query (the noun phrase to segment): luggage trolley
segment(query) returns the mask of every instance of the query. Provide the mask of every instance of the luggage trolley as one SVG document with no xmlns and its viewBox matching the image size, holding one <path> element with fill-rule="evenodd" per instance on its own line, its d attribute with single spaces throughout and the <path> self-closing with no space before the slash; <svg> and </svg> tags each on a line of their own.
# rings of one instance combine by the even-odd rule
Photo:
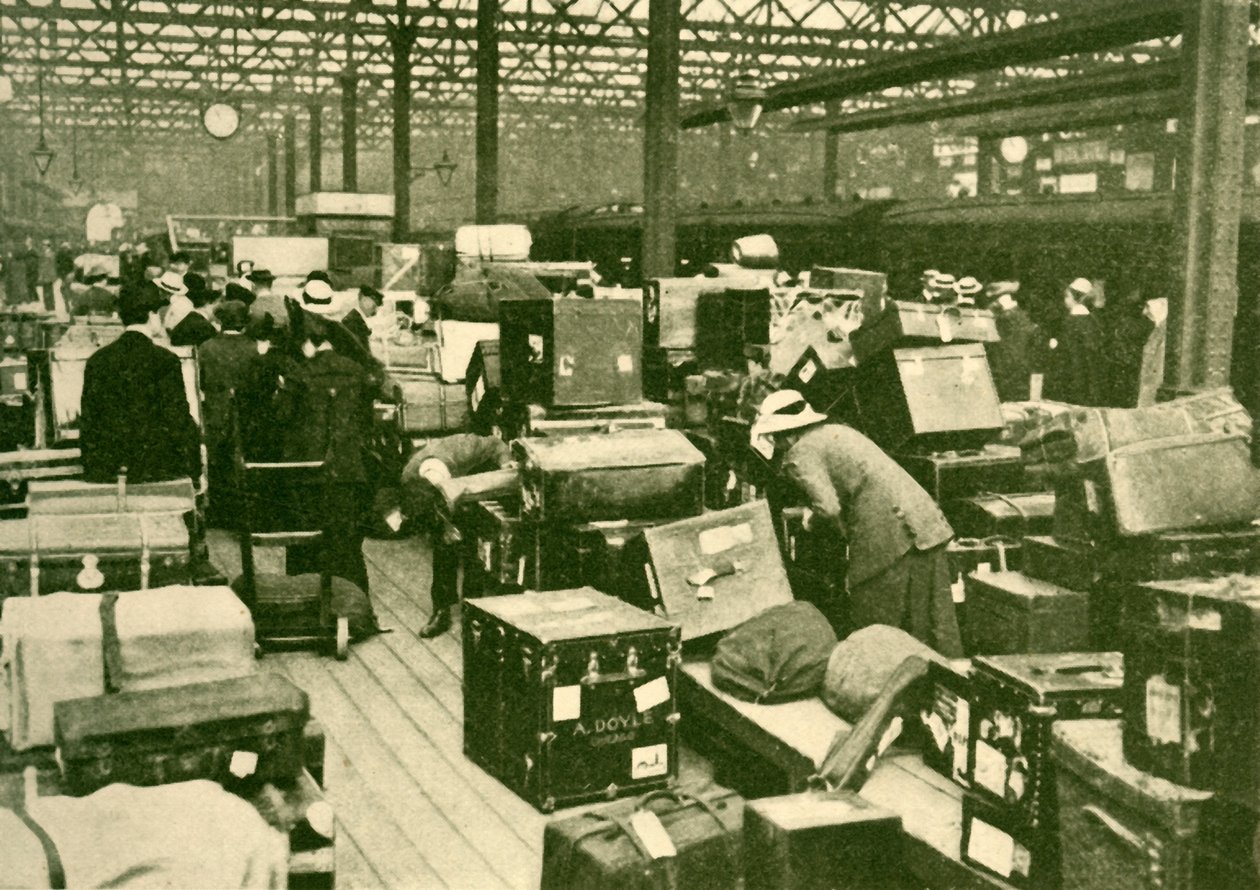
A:
<svg viewBox="0 0 1260 890">
<path fill-rule="evenodd" d="M 349 616 L 333 612 L 333 577 L 327 564 L 322 565 L 316 586 L 305 576 L 288 576 L 256 572 L 254 547 L 285 547 L 316 542 L 324 537 L 327 512 L 322 508 L 325 479 L 323 461 L 250 463 L 237 451 L 238 488 L 243 506 L 239 533 L 242 573 L 238 591 L 253 615 L 258 643 L 286 646 L 316 643 L 331 646 L 338 661 L 348 656 L 349 636 Z"/>
</svg>

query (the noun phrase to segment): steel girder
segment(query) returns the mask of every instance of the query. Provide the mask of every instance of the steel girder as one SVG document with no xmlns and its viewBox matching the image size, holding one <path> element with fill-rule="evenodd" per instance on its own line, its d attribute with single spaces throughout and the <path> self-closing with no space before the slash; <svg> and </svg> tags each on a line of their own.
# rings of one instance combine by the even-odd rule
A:
<svg viewBox="0 0 1260 890">
<path fill-rule="evenodd" d="M 36 69 L 42 64 L 55 117 L 75 110 L 65 97 L 80 97 L 116 116 L 115 125 L 148 129 L 156 121 L 172 129 L 195 129 L 197 108 L 225 93 L 262 118 L 319 102 L 335 109 L 338 77 L 348 66 L 362 77 L 360 121 L 369 138 L 387 133 L 391 54 L 388 37 L 396 4 L 366 0 L 250 0 L 232 3 L 179 0 L 0 0 L 0 25 L 4 70 L 16 80 L 15 110 L 32 112 Z M 997 34 L 1061 14 L 1089 14 L 1088 0 L 989 0 L 983 7 L 877 0 L 682 0 L 681 96 L 686 103 L 718 98 L 733 72 L 752 71 L 783 85 L 810 73 L 870 64 L 902 50 L 920 49 L 946 40 Z M 641 111 L 646 55 L 647 0 L 503 0 L 500 33 L 504 117 L 518 109 L 586 107 L 619 114 L 632 130 Z M 414 101 L 422 124 L 426 109 L 443 122 L 471 115 L 475 67 L 475 0 L 411 0 L 406 15 L 417 36 L 413 59 Z M 187 109 L 167 117 L 139 112 L 147 103 Z M 96 114 L 96 126 L 108 125 L 109 116 Z"/>
</svg>

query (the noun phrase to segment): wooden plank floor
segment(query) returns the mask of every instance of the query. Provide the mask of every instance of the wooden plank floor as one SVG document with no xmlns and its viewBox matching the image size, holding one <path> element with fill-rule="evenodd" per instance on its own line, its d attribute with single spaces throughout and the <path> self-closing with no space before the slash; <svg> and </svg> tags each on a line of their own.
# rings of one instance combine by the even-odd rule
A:
<svg viewBox="0 0 1260 890">
<path fill-rule="evenodd" d="M 423 542 L 412 540 L 366 542 L 372 598 L 382 625 L 394 631 L 354 645 L 345 663 L 310 652 L 273 653 L 264 658 L 262 665 L 287 676 L 310 694 L 313 714 L 325 728 L 328 739 L 325 786 L 339 821 L 337 842 L 338 888 L 530 888 L 539 885 L 543 829 L 548 819 L 464 757 L 462 746 L 462 657 L 457 629 L 432 642 L 419 639 L 413 632 L 427 621 L 430 559 Z M 210 538 L 213 561 L 232 577 L 238 572 L 239 560 L 234 542 L 216 531 Z M 708 764 L 685 751 L 681 764 L 683 781 L 692 786 L 709 782 Z"/>
</svg>

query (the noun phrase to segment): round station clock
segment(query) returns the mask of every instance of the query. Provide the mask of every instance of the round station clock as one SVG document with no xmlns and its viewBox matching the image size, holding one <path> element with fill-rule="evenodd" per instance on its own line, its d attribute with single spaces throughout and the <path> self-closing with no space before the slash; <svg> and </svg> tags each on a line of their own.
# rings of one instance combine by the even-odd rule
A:
<svg viewBox="0 0 1260 890">
<path fill-rule="evenodd" d="M 240 113 L 234 106 L 221 102 L 216 102 L 205 109 L 203 113 L 203 125 L 208 133 L 216 139 L 227 139 L 234 135 L 240 126 Z"/>
</svg>

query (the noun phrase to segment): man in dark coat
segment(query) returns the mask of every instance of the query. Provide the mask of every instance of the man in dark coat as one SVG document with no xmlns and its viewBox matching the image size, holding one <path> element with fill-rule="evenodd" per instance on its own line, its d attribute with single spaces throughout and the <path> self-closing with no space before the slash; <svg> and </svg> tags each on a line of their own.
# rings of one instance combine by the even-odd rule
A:
<svg viewBox="0 0 1260 890">
<path fill-rule="evenodd" d="M 360 290 L 355 307 L 341 319 L 341 324 L 362 344 L 364 348 L 368 350 L 371 331 L 368 321 L 376 315 L 384 301 L 384 296 L 380 291 L 368 286 L 362 286 Z"/>
<path fill-rule="evenodd" d="M 198 353 L 201 386 L 203 397 L 203 423 L 208 455 L 209 501 L 206 518 L 213 526 L 233 526 L 238 507 L 233 486 L 233 432 L 231 422 L 232 399 L 238 391 L 245 391 L 259 358 L 256 342 L 245 336 L 244 329 L 248 319 L 248 307 L 237 301 L 225 301 L 217 307 L 216 314 L 222 327 L 222 331 L 199 346 Z"/>
<path fill-rule="evenodd" d="M 429 621 L 418 633 L 423 638 L 433 638 L 447 631 L 451 624 L 450 609 L 458 600 L 457 580 L 460 556 L 457 542 L 447 539 L 445 530 L 437 520 L 436 508 L 437 486 L 446 480 L 509 467 L 513 464 L 510 448 L 501 439 L 471 434 L 456 434 L 431 441 L 411 457 L 402 473 L 402 510 L 407 518 L 417 521 L 429 536 L 432 554 L 431 589 L 432 613 Z"/>
<path fill-rule="evenodd" d="M 1053 400 L 1084 406 L 1103 406 L 1107 402 L 1106 383 L 1107 374 L 1103 332 L 1086 301 L 1094 286 L 1087 279 L 1077 278 L 1064 290 L 1064 305 L 1067 311 L 1057 342 L 1051 341 L 1052 355 L 1046 383 L 1046 397 Z"/>
<path fill-rule="evenodd" d="M 209 288 L 204 278 L 198 274 L 189 272 L 184 275 L 184 282 L 187 289 L 187 298 L 191 301 L 193 309 L 183 316 L 169 331 L 170 342 L 174 346 L 198 346 L 216 336 L 218 331 L 214 325 L 206 316 L 215 300 L 215 294 Z"/>
<path fill-rule="evenodd" d="M 1032 374 L 1040 372 L 1043 366 L 1046 342 L 1041 330 L 1017 302 L 1019 283 L 1011 281 L 992 282 L 985 290 L 988 307 L 993 313 L 1000 340 L 985 346 L 999 398 L 1004 402 L 1027 401 L 1030 397 L 1030 383 Z"/>
<path fill-rule="evenodd" d="M 325 503 L 321 506 L 328 521 L 325 540 L 315 547 L 290 547 L 286 569 L 291 575 L 315 571 L 325 564 L 333 574 L 352 582 L 366 592 L 370 586 L 363 551 L 362 513 L 368 500 L 365 452 L 369 444 L 373 419 L 373 385 L 369 374 L 356 362 L 337 353 L 328 340 L 326 325 L 307 323 L 301 334 L 304 359 L 296 361 L 291 374 L 282 384 L 279 416 L 275 419 L 281 431 L 283 461 L 325 461 Z"/>
<path fill-rule="evenodd" d="M 151 283 L 125 287 L 119 298 L 119 314 L 126 329 L 116 341 L 98 350 L 86 363 L 80 415 L 80 446 L 86 479 L 106 483 L 125 471 L 130 481 L 141 482 L 200 477 L 200 432 L 190 412 L 180 360 L 171 352 L 153 342 L 163 334 L 159 313 L 164 301 Z"/>
<path fill-rule="evenodd" d="M 929 494 L 877 446 L 860 433 L 844 425 L 828 423 L 826 417 L 812 410 L 798 392 L 784 389 L 766 398 L 751 431 L 754 447 L 766 457 L 781 455 L 781 471 L 805 496 L 812 514 L 806 520 L 807 531 L 819 525 L 848 540 L 848 611 L 852 629 L 881 623 L 901 628 L 949 658 L 963 655 L 945 549 L 954 532 Z"/>
</svg>

